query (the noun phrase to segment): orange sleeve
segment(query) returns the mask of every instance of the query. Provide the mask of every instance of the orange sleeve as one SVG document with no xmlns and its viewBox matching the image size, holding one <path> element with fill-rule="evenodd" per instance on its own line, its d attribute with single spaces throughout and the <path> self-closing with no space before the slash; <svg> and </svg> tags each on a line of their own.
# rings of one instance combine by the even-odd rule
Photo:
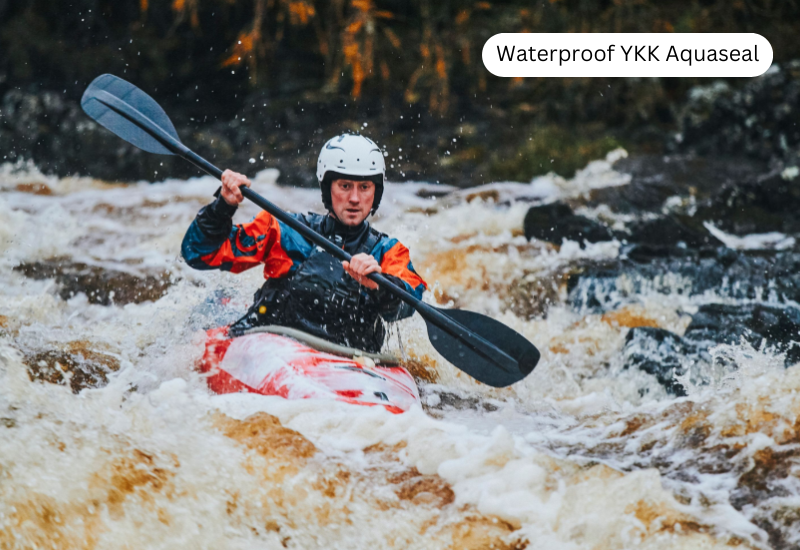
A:
<svg viewBox="0 0 800 550">
<path fill-rule="evenodd" d="M 422 290 L 427 289 L 427 284 L 415 271 L 411 262 L 409 251 L 404 245 L 399 242 L 395 242 L 393 246 L 383 254 L 380 264 L 383 273 L 394 276 L 400 279 L 410 286 L 414 290 Z"/>
<path fill-rule="evenodd" d="M 278 221 L 266 212 L 262 210 L 252 221 L 234 226 L 229 236 L 217 250 L 200 258 L 208 267 L 220 267 L 235 273 L 239 273 L 262 263 L 269 264 L 264 268 L 270 267 L 270 271 L 282 271 L 281 264 L 287 261 L 291 267 L 291 261 L 280 248 L 280 227 Z M 274 251 L 276 257 L 271 259 Z"/>
</svg>

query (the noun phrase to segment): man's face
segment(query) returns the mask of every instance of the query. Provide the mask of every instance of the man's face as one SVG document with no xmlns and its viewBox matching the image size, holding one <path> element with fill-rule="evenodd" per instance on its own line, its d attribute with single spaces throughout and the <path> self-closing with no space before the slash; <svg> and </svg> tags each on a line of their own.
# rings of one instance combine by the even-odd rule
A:
<svg viewBox="0 0 800 550">
<path fill-rule="evenodd" d="M 356 226 L 362 223 L 370 213 L 373 203 L 375 192 L 375 184 L 371 181 L 358 181 L 338 179 L 331 183 L 331 195 L 333 211 L 339 220 L 347 226 Z"/>
</svg>

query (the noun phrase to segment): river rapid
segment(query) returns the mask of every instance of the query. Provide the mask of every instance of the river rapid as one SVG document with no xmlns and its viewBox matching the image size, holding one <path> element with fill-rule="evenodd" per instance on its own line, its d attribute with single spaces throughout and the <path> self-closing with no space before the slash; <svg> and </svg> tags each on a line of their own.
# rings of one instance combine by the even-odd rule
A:
<svg viewBox="0 0 800 550">
<path fill-rule="evenodd" d="M 576 266 L 618 257 L 620 242 L 550 244 L 523 237 L 523 219 L 532 201 L 576 196 L 599 187 L 627 185 L 628 178 L 611 167 L 620 150 L 567 179 L 541 176 L 529 184 L 499 183 L 461 191 L 424 183 L 389 184 L 375 226 L 409 246 L 415 267 L 429 284 L 428 301 L 488 313 L 523 334 L 541 350 L 541 362 L 527 379 L 507 389 L 494 389 L 478 384 L 440 358 L 427 341 L 424 322 L 417 316 L 393 326 L 387 348 L 403 356 L 419 384 L 424 406 L 402 414 L 333 402 L 247 395 L 212 395 L 195 366 L 203 351 L 203 329 L 236 319 L 263 280 L 258 268 L 239 275 L 191 270 L 180 257 L 180 240 L 199 208 L 210 201 L 218 183 L 210 177 L 124 185 L 83 178 L 45 177 L 32 164 L 3 165 L 0 176 L 0 548 L 163 549 L 381 548 L 628 549 L 796 548 L 800 543 L 800 393 L 800 371 L 775 350 L 744 343 L 715 346 L 703 376 L 685 374 L 686 397 L 670 395 L 654 376 L 624 366 L 622 350 L 630 327 L 660 327 L 681 335 L 697 307 L 715 297 L 684 292 L 693 281 L 675 280 L 674 291 L 640 289 L 620 308 L 602 313 L 569 305 L 565 278 Z M 254 179 L 254 190 L 291 211 L 320 210 L 319 191 L 276 186 L 276 170 L 264 170 Z M 249 220 L 258 210 L 245 203 L 234 221 Z M 600 209 L 585 209 L 587 217 L 607 215 Z"/>
</svg>

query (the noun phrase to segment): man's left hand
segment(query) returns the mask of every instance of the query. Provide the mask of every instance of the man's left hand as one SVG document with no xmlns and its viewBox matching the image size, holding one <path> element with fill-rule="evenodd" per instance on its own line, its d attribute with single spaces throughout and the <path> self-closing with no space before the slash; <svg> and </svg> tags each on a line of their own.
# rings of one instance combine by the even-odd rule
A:
<svg viewBox="0 0 800 550">
<path fill-rule="evenodd" d="M 360 284 L 370 289 L 375 290 L 379 285 L 366 276 L 372 273 L 381 273 L 382 271 L 380 266 L 375 258 L 369 254 L 361 253 L 352 257 L 350 262 L 344 261 L 342 263 L 344 270 Z"/>
</svg>

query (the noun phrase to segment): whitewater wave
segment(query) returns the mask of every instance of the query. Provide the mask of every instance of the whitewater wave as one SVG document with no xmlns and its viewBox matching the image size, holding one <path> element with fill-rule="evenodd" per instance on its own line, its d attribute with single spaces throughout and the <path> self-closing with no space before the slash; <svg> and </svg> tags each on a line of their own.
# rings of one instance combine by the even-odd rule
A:
<svg viewBox="0 0 800 550">
<path fill-rule="evenodd" d="M 776 350 L 756 349 L 745 343 L 715 347 L 703 378 L 686 374 L 687 397 L 670 396 L 652 374 L 626 368 L 621 353 L 630 327 L 658 327 L 683 335 L 691 312 L 704 299 L 683 293 L 631 288 L 634 299 L 614 311 L 581 310 L 567 303 L 567 278 L 578 269 L 620 257 L 620 242 L 552 244 L 524 239 L 521 223 L 531 203 L 579 196 L 597 187 L 627 184 L 627 177 L 612 170 L 618 151 L 568 180 L 551 175 L 526 184 L 504 182 L 462 191 L 426 183 L 390 184 L 375 225 L 409 246 L 415 266 L 430 285 L 426 301 L 489 313 L 529 338 L 543 352 L 540 364 L 529 378 L 505 390 L 483 387 L 444 361 L 428 343 L 423 322 L 417 316 L 393 326 L 387 347 L 408 361 L 418 378 L 424 406 L 401 415 L 338 403 L 247 395 L 212 396 L 194 366 L 203 350 L 203 329 L 227 322 L 243 311 L 263 277 L 257 269 L 238 275 L 193 271 L 179 259 L 180 240 L 194 216 L 219 185 L 212 177 L 115 186 L 87 178 L 48 178 L 26 164 L 0 168 L 0 546 L 6 548 L 367 548 L 384 547 L 433 548 L 788 548 L 800 543 L 800 490 L 795 462 L 800 452 L 800 374 Z M 319 208 L 319 191 L 279 187 L 275 170 L 254 177 L 254 189 L 284 208 L 302 212 Z M 243 204 L 235 219 L 241 222 L 257 214 L 255 206 Z"/>
</svg>

